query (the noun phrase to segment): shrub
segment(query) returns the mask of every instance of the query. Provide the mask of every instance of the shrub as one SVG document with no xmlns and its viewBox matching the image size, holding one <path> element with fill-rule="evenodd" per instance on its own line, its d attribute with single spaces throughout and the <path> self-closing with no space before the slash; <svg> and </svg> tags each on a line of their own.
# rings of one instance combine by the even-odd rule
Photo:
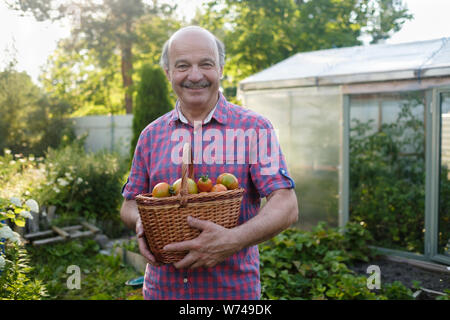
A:
<svg viewBox="0 0 450 320">
<path fill-rule="evenodd" d="M 127 295 L 131 292 L 132 288 L 124 285 L 126 281 L 140 276 L 132 267 L 123 265 L 121 257 L 117 255 L 106 256 L 108 255 L 99 254 L 99 245 L 92 239 L 85 238 L 76 241 L 72 241 L 31 248 L 30 253 L 33 263 L 40 266 L 39 270 L 34 270 L 33 275 L 37 278 L 46 283 L 48 295 L 45 299 L 73 299 L 80 300 L 93 299 L 97 300 L 102 299 L 127 299 Z M 80 288 L 71 290 L 67 286 L 67 281 L 70 275 L 67 272 L 67 268 L 73 265 L 80 267 Z M 142 293 L 138 296 L 142 299 Z"/>
<path fill-rule="evenodd" d="M 383 247 L 410 251 L 420 253 L 424 252 L 425 188 L 425 153 L 424 128 L 423 121 L 413 114 L 412 110 L 422 102 L 415 99 L 411 99 L 403 105 L 396 122 L 388 124 L 383 124 L 378 132 L 368 134 L 373 126 L 371 122 L 364 123 L 357 121 L 351 130 L 352 134 L 350 141 L 350 217 L 352 221 L 365 223 L 374 236 L 373 244 Z M 450 224 L 441 223 L 440 230 L 440 247 L 445 246 L 445 242 L 450 235 Z M 441 190 L 450 190 L 450 181 L 445 178 L 448 172 L 447 168 L 443 167 L 441 171 Z M 450 215 L 441 208 L 449 201 L 449 197 L 442 196 L 440 217 L 441 221 L 448 221 Z"/>
<path fill-rule="evenodd" d="M 171 109 L 171 103 L 169 97 L 167 80 L 161 68 L 152 66 L 147 64 L 142 67 L 140 74 L 141 79 L 138 85 L 136 100 L 136 103 L 133 109 L 133 121 L 132 125 L 133 131 L 133 137 L 131 143 L 131 147 L 130 151 L 132 160 L 136 145 L 141 132 L 147 125 L 162 115 L 170 111 Z"/>
<path fill-rule="evenodd" d="M 0 154 L 6 148 L 11 149 L 15 154 L 20 153 L 27 155 L 32 154 L 39 156 L 44 154 L 45 150 L 49 147 L 56 148 L 63 142 L 68 141 L 74 138 L 74 131 L 70 122 L 66 116 L 70 113 L 71 106 L 66 103 L 47 97 L 40 88 L 35 85 L 27 74 L 23 72 L 18 72 L 13 69 L 9 69 L 0 72 L 0 138 Z"/>
<path fill-rule="evenodd" d="M 29 275 L 33 270 L 29 265 L 29 259 L 27 251 L 22 246 L 19 234 L 13 231 L 7 222 L 10 222 L 22 228 L 25 224 L 25 220 L 31 217 L 29 210 L 30 206 L 35 204 L 28 202 L 24 205 L 21 200 L 17 198 L 13 198 L 10 200 L 0 199 L 0 222 L 0 240 L 0 299 L 10 299 L 19 300 L 40 299 L 46 295 L 46 289 L 42 282 L 35 279 L 31 279 Z"/>
<path fill-rule="evenodd" d="M 45 180 L 45 166 L 43 162 L 44 158 L 40 157 L 36 158 L 32 155 L 27 157 L 22 154 L 12 154 L 11 150 L 5 148 L 4 152 L 4 156 L 0 156 L 0 181 L 2 181 L 2 186 L 0 189 L 0 197 L 7 198 L 7 199 L 13 196 L 17 196 L 22 198 L 26 198 L 30 196 L 32 190 L 39 185 Z"/>
<path fill-rule="evenodd" d="M 120 235 L 124 227 L 120 221 L 119 209 L 122 201 L 121 190 L 126 172 L 126 162 L 119 154 L 102 152 L 96 153 L 86 153 L 80 141 L 57 150 L 52 149 L 47 152 L 45 163 L 46 177 L 45 182 L 34 190 L 35 196 L 44 205 L 56 205 L 59 213 L 65 213 L 60 216 L 60 222 L 73 223 L 82 218 L 97 224 L 110 236 Z"/>
</svg>

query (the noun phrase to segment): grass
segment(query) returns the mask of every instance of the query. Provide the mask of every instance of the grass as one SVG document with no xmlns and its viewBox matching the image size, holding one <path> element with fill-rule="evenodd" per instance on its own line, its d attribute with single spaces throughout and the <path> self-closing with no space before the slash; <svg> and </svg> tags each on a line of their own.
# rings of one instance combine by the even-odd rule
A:
<svg viewBox="0 0 450 320">
<path fill-rule="evenodd" d="M 93 239 L 84 239 L 82 240 L 75 240 L 64 243 L 53 244 L 35 248 L 31 247 L 26 248 L 30 254 L 31 264 L 34 268 L 32 276 L 43 281 L 47 288 L 48 296 L 43 299 L 50 300 L 142 300 L 141 290 L 127 286 L 124 283 L 128 280 L 136 278 L 143 275 L 138 273 L 130 266 L 124 265 L 120 257 L 116 255 L 107 256 L 99 253 L 99 246 Z M 69 289 L 67 284 L 73 277 L 75 273 L 72 271 L 68 273 L 68 266 L 78 266 L 80 271 L 80 289 Z"/>
</svg>

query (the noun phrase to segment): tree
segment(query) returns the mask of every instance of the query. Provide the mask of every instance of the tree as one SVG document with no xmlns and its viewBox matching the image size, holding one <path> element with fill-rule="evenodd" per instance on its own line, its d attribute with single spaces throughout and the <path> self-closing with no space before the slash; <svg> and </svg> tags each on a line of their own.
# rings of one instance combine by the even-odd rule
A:
<svg viewBox="0 0 450 320">
<path fill-rule="evenodd" d="M 34 85 L 30 77 L 25 72 L 18 72 L 13 69 L 6 69 L 0 72 L 0 152 L 3 152 L 4 148 L 10 149 L 15 153 L 19 153 L 41 155 L 46 151 L 48 147 L 56 147 L 66 138 L 73 138 L 73 133 L 69 123 L 65 117 L 70 110 L 70 106 L 63 102 L 48 97 L 42 92 L 40 88 Z"/>
<path fill-rule="evenodd" d="M 76 51 L 83 49 L 91 50 L 95 55 L 98 66 L 103 69 L 111 68 L 111 62 L 115 54 L 120 53 L 120 70 L 124 92 L 124 105 L 127 113 L 132 113 L 133 71 L 134 58 L 133 53 L 133 47 L 137 41 L 136 26 L 141 18 L 146 15 L 170 14 L 174 8 L 166 4 L 160 5 L 157 0 L 152 1 L 151 5 L 146 3 L 142 0 L 113 0 L 70 2 L 62 3 L 57 0 L 9 0 L 9 8 L 32 14 L 38 21 L 63 19 L 68 16 L 72 16 L 72 37 L 74 45 L 72 49 Z"/>
<path fill-rule="evenodd" d="M 103 68 L 98 65 L 95 52 L 91 49 L 73 50 L 73 39 L 65 39 L 60 41 L 57 48 L 49 58 L 46 67 L 40 76 L 40 80 L 46 92 L 53 97 L 67 102 L 71 104 L 73 109 L 73 116 L 80 116 L 100 114 L 119 114 L 125 111 L 123 107 L 123 95 L 120 72 L 120 56 L 116 54 L 111 56 L 109 61 Z M 82 45 L 74 44 L 81 47 Z"/>
<path fill-rule="evenodd" d="M 380 0 L 372 2 L 371 16 L 372 18 L 365 31 L 368 34 L 372 37 L 371 43 L 377 43 L 380 41 L 388 39 L 394 33 L 399 31 L 406 20 L 412 19 L 412 15 L 408 13 L 407 8 L 403 5 L 402 0 Z"/>
<path fill-rule="evenodd" d="M 198 14 L 194 21 L 219 35 L 225 43 L 228 57 L 225 73 L 228 77 L 223 81 L 223 85 L 234 85 L 245 77 L 260 71 L 296 53 L 308 51 L 357 45 L 361 44 L 360 35 L 367 35 L 371 37 L 373 42 L 388 38 L 392 32 L 398 31 L 406 20 L 411 18 L 401 0 L 276 0 L 271 1 L 257 0 L 214 0 L 205 4 L 203 14 Z"/>
<path fill-rule="evenodd" d="M 132 126 L 133 132 L 133 136 L 131 144 L 131 159 L 133 156 L 136 145 L 141 132 L 147 125 L 162 115 L 170 111 L 172 107 L 172 104 L 169 98 L 169 85 L 165 75 L 161 68 L 158 66 L 153 66 L 149 64 L 145 64 L 142 68 L 140 74 L 141 79 L 138 86 L 136 100 L 136 105 L 133 112 L 133 121 Z"/>
<path fill-rule="evenodd" d="M 21 152 L 24 146 L 27 127 L 26 119 L 28 111 L 36 106 L 39 96 L 39 92 L 38 87 L 34 86 L 30 78 L 24 73 L 11 69 L 0 72 L 0 152 L 5 148 L 14 149 L 12 150 L 17 153 Z"/>
</svg>

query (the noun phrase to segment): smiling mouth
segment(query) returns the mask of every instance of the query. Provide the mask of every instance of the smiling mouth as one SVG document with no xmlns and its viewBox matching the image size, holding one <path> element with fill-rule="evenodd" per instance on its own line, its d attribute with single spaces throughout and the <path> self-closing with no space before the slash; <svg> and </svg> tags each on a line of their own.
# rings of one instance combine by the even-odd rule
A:
<svg viewBox="0 0 450 320">
<path fill-rule="evenodd" d="M 204 80 L 197 83 L 192 82 L 190 81 L 186 81 L 182 83 L 182 87 L 189 89 L 196 90 L 203 89 L 208 87 L 212 84 L 208 81 Z"/>
</svg>

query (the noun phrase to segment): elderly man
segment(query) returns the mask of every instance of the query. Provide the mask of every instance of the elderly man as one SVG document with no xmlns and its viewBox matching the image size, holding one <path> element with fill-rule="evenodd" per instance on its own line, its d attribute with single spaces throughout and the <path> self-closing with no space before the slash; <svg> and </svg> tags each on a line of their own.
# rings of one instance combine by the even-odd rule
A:
<svg viewBox="0 0 450 320">
<path fill-rule="evenodd" d="M 128 227 L 136 230 L 140 252 L 148 261 L 143 289 L 144 299 L 259 299 L 261 289 L 259 275 L 259 254 L 257 244 L 271 238 L 298 220 L 297 200 L 293 189 L 295 184 L 288 174 L 284 157 L 278 147 L 275 134 L 270 137 L 275 144 L 260 143 L 274 130 L 269 121 L 256 113 L 228 102 L 219 90 L 219 85 L 223 72 L 225 56 L 223 44 L 207 30 L 192 26 L 178 30 L 164 45 L 161 64 L 178 98 L 174 110 L 155 120 L 143 130 L 138 141 L 129 177 L 123 189 L 124 202 L 121 209 L 121 218 Z M 178 131 L 188 133 L 190 141 L 214 136 L 216 145 L 227 147 L 225 154 L 216 150 L 214 156 L 207 159 L 207 144 L 194 146 L 194 171 L 197 177 L 207 173 L 211 177 L 216 177 L 223 172 L 233 173 L 238 179 L 241 187 L 245 189 L 238 226 L 228 229 L 214 223 L 189 217 L 188 224 L 192 227 L 201 230 L 200 236 L 192 240 L 167 245 L 164 250 L 184 250 L 189 252 L 180 262 L 163 265 L 156 260 L 147 246 L 135 199 L 137 194 L 150 192 L 158 182 L 165 181 L 172 183 L 181 176 L 181 166 L 173 162 L 173 149 L 180 145 Z M 236 148 L 233 140 L 221 143 L 220 137 L 230 137 L 230 133 L 235 133 L 232 137 L 236 138 L 243 133 L 258 140 L 255 144 L 250 143 L 251 139 L 240 139 Z M 267 152 L 266 156 L 253 157 L 256 144 Z M 275 167 L 267 168 L 267 154 L 275 155 Z M 267 198 L 266 204 L 261 208 L 261 200 Z"/>
</svg>

